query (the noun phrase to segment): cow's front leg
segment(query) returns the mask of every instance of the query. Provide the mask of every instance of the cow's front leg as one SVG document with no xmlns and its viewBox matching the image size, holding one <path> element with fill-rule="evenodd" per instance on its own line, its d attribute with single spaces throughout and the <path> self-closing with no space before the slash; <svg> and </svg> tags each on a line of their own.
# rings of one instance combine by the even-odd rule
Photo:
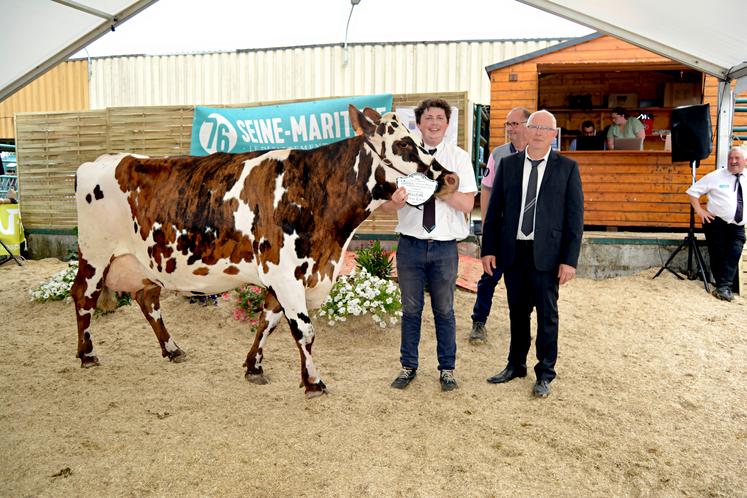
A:
<svg viewBox="0 0 747 498">
<path fill-rule="evenodd" d="M 268 384 L 268 379 L 264 374 L 262 365 L 264 347 L 267 339 L 277 326 L 282 315 L 282 308 L 272 290 L 267 290 L 254 341 L 243 366 L 247 369 L 244 377 L 250 382 L 257 384 Z"/>
<path fill-rule="evenodd" d="M 282 281 L 280 286 L 275 290 L 275 294 L 282 308 L 290 328 L 291 333 L 299 349 L 301 360 L 301 386 L 305 388 L 306 397 L 310 398 L 318 396 L 326 392 L 326 388 L 317 371 L 313 361 L 311 352 L 314 339 L 314 330 L 307 309 L 305 288 L 301 282 L 297 281 L 292 285 L 288 285 L 288 281 Z"/>
</svg>

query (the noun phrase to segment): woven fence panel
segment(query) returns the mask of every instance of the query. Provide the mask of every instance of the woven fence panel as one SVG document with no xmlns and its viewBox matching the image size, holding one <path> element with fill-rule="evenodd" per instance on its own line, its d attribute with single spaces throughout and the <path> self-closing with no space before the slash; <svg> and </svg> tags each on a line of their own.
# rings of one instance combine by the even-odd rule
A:
<svg viewBox="0 0 747 498">
<path fill-rule="evenodd" d="M 111 152 L 128 152 L 152 156 L 172 156 L 185 155 L 189 153 L 194 106 L 164 106 L 162 107 L 143 107 L 113 108 L 107 109 L 108 147 Z"/>
<path fill-rule="evenodd" d="M 72 229 L 77 223 L 74 197 L 75 171 L 81 163 L 93 160 L 107 152 L 106 111 L 82 111 L 78 112 L 18 114 L 16 120 L 17 148 L 20 202 L 24 225 L 28 229 L 40 228 L 51 229 Z"/>
</svg>

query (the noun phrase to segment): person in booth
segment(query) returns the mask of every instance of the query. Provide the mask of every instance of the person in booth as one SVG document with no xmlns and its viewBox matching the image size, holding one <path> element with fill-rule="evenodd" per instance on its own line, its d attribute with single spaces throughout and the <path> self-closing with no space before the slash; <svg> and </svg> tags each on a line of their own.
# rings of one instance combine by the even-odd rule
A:
<svg viewBox="0 0 747 498">
<path fill-rule="evenodd" d="M 581 137 L 597 137 L 597 132 L 594 122 L 590 120 L 586 120 L 581 123 L 580 129 Z M 579 149 L 578 145 L 579 139 L 575 137 L 571 142 L 569 146 L 568 150 L 572 151 L 581 150 L 602 150 L 603 144 L 598 148 L 594 143 L 595 149 L 587 149 L 583 143 L 584 139 L 581 139 L 582 145 Z M 598 140 L 602 140 L 601 136 Z"/>
<path fill-rule="evenodd" d="M 583 233 L 583 191 L 577 162 L 552 150 L 551 146 L 557 134 L 555 117 L 547 110 L 532 113 L 528 121 L 529 142 L 526 150 L 503 159 L 495 180 L 486 216 L 481 254 L 484 272 L 490 274 L 498 269 L 503 270 L 508 299 L 510 326 L 510 341 L 507 366 L 500 372 L 486 380 L 497 385 L 527 375 L 527 357 L 531 342 L 530 326 L 532 310 L 536 310 L 537 333 L 534 395 L 543 399 L 550 394 L 550 384 L 556 375 L 558 327 L 558 288 L 575 277 Z"/>
<path fill-rule="evenodd" d="M 627 111 L 622 107 L 614 107 L 611 112 L 611 116 L 612 124 L 609 129 L 607 135 L 607 150 L 614 150 L 614 140 L 617 138 L 638 138 L 645 139 L 646 134 L 644 125 L 639 119 L 629 116 Z"/>
<path fill-rule="evenodd" d="M 456 322 L 454 310 L 454 298 L 458 266 L 457 241 L 465 238 L 470 234 L 466 216 L 473 208 L 477 187 L 469 154 L 454 144 L 444 141 L 451 114 L 450 104 L 442 99 L 425 99 L 415 110 L 416 125 L 422 136 L 424 146 L 441 165 L 459 176 L 459 190 L 440 198 L 432 197 L 421 206 L 415 207 L 407 204 L 407 190 L 401 186 L 392 195 L 392 199 L 380 207 L 386 212 L 397 212 L 398 222 L 395 231 L 400 233 L 396 254 L 397 275 L 401 292 L 402 306 L 400 357 L 401 370 L 391 385 L 394 389 L 405 389 L 415 377 L 419 363 L 418 353 L 426 281 L 429 287 L 431 306 L 434 318 L 440 383 L 442 391 L 450 391 L 459 387 L 453 373 L 456 359 Z"/>
<path fill-rule="evenodd" d="M 740 147 L 733 147 L 728 154 L 727 168 L 720 168 L 705 175 L 687 190 L 690 202 L 697 216 L 701 218 L 708 248 L 711 269 L 716 287 L 712 292 L 714 297 L 727 301 L 733 301 L 732 289 L 745 240 L 744 196 L 747 191 L 747 181 L 744 176 L 746 150 Z M 699 200 L 702 195 L 708 195 L 707 209 L 702 209 Z"/>
</svg>

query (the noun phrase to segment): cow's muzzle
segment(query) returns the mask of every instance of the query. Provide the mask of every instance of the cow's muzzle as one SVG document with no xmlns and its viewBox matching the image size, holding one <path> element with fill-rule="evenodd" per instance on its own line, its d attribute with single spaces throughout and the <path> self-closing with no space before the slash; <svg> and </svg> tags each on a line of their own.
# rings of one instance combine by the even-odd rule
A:
<svg viewBox="0 0 747 498">
<path fill-rule="evenodd" d="M 455 173 L 448 173 L 440 177 L 438 182 L 439 184 L 435 194 L 439 198 L 457 191 L 459 187 L 459 176 Z"/>
</svg>

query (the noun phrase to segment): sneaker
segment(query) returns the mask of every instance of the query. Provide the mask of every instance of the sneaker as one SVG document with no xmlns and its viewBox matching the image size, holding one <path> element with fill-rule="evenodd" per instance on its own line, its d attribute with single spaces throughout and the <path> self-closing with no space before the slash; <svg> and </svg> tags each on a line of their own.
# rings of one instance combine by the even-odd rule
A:
<svg viewBox="0 0 747 498">
<path fill-rule="evenodd" d="M 733 295 L 730 289 L 725 287 L 717 288 L 713 289 L 712 294 L 716 298 L 730 302 L 733 300 Z"/>
<path fill-rule="evenodd" d="M 416 369 L 403 368 L 399 374 L 392 383 L 391 387 L 398 389 L 402 389 L 406 388 L 409 384 L 416 376 Z"/>
<path fill-rule="evenodd" d="M 544 398 L 548 397 L 551 391 L 549 386 L 549 382 L 546 380 L 537 380 L 533 388 L 533 393 L 535 397 Z"/>
<path fill-rule="evenodd" d="M 472 329 L 470 334 L 469 339 L 470 344 L 483 344 L 487 342 L 487 332 L 484 323 L 475 321 L 472 326 Z"/>
<path fill-rule="evenodd" d="M 458 384 L 453 375 L 453 370 L 442 370 L 440 374 L 440 382 L 442 391 L 451 391 L 458 388 Z"/>
</svg>

